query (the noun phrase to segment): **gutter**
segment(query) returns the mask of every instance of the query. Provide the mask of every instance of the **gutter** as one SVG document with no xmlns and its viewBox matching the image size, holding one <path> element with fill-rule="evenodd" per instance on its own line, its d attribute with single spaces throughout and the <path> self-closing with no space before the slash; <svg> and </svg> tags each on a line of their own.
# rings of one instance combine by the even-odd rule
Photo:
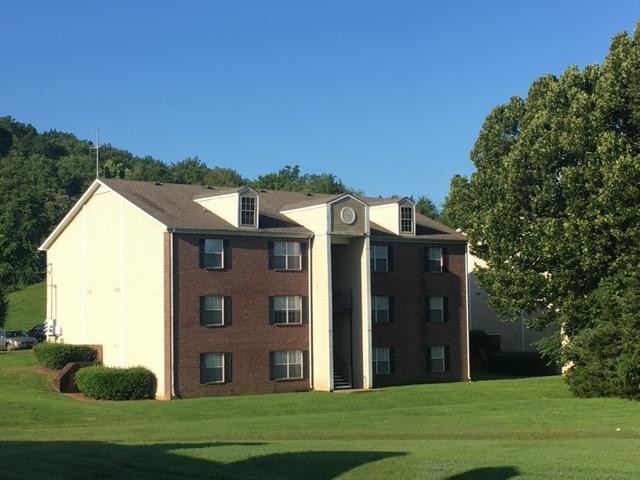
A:
<svg viewBox="0 0 640 480">
<path fill-rule="evenodd" d="M 312 313 L 313 301 L 312 272 L 312 246 L 313 236 L 308 236 L 307 246 L 308 290 L 308 299 L 307 306 L 308 310 L 309 342 L 309 356 L 308 360 L 309 382 L 310 390 L 314 390 L 313 359 L 313 317 Z"/>
<path fill-rule="evenodd" d="M 175 336 L 175 317 L 174 310 L 175 312 L 174 299 L 174 229 L 169 229 L 170 237 L 170 339 L 171 343 L 170 347 L 170 371 L 171 379 L 170 398 L 175 398 L 176 394 L 175 385 L 175 345 L 176 341 Z"/>
<path fill-rule="evenodd" d="M 466 336 L 467 370 L 467 380 L 471 380 L 470 355 L 470 319 L 470 307 L 469 303 L 470 299 L 469 288 L 469 258 L 468 243 L 465 247 L 465 289 L 466 321 Z"/>
<path fill-rule="evenodd" d="M 169 231 L 182 234 L 210 235 L 229 236 L 248 236 L 259 237 L 280 238 L 289 239 L 287 238 L 306 239 L 310 238 L 310 233 L 304 232 L 279 232 L 257 231 L 249 229 L 228 230 L 216 229 L 195 229 L 191 228 L 169 227 Z"/>
</svg>

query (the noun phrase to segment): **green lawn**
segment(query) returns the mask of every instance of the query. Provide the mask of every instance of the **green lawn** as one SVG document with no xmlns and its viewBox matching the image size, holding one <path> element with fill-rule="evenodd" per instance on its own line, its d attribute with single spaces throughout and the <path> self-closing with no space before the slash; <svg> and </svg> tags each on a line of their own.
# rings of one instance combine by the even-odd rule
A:
<svg viewBox="0 0 640 480">
<path fill-rule="evenodd" d="M 45 321 L 46 298 L 46 287 L 45 282 L 41 282 L 10 293 L 7 296 L 9 303 L 9 307 L 5 327 L 6 329 L 27 330 L 37 324 L 41 324 Z"/>
<path fill-rule="evenodd" d="M 0 479 L 80 479 L 125 478 L 130 479 L 235 478 L 332 479 L 410 478 L 459 480 L 548 479 L 640 479 L 640 403 L 613 399 L 574 400 L 559 377 L 400 387 L 362 393 L 306 393 L 183 400 L 171 401 L 105 402 L 85 401 L 52 392 L 47 375 L 36 371 L 31 351 L 0 353 L 0 404 L 4 413 L 0 431 Z"/>
</svg>

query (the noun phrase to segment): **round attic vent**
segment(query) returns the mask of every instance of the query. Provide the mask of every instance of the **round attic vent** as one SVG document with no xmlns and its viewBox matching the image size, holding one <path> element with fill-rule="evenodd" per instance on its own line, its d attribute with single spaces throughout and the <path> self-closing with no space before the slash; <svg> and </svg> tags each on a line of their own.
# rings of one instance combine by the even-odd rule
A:
<svg viewBox="0 0 640 480">
<path fill-rule="evenodd" d="M 356 214 L 352 207 L 345 207 L 341 209 L 340 216 L 341 220 L 345 223 L 350 225 L 354 223 L 356 219 Z"/>
</svg>

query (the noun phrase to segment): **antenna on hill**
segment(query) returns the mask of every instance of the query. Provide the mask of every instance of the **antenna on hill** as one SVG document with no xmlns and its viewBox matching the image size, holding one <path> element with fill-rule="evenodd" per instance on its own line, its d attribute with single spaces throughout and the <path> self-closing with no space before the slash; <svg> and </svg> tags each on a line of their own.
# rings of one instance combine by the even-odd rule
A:
<svg viewBox="0 0 640 480">
<path fill-rule="evenodd" d="M 96 142 L 95 146 L 89 148 L 97 150 L 96 151 L 96 178 L 99 178 L 99 150 L 101 146 L 100 144 L 99 129 L 97 129 L 96 134 Z"/>
</svg>

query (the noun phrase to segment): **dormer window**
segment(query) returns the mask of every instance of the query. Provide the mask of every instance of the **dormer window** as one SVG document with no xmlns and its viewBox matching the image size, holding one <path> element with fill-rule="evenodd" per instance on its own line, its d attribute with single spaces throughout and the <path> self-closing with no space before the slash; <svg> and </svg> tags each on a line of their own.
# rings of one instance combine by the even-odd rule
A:
<svg viewBox="0 0 640 480">
<path fill-rule="evenodd" d="M 241 196 L 240 201 L 241 201 L 240 218 L 240 226 L 247 226 L 256 227 L 256 197 L 252 196 Z"/>
<path fill-rule="evenodd" d="M 413 233 L 413 206 L 401 206 L 400 209 L 401 218 L 400 219 L 400 229 L 401 233 Z"/>
</svg>

